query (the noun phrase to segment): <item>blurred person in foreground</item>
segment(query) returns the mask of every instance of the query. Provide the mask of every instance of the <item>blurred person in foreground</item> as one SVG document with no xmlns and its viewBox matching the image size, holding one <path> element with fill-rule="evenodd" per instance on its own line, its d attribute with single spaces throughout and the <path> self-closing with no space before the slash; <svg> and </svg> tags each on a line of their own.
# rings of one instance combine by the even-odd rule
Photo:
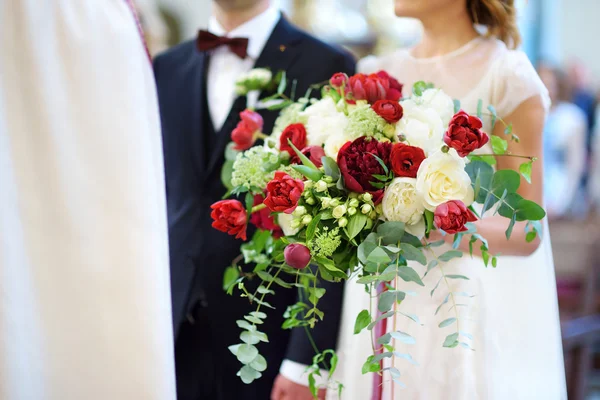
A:
<svg viewBox="0 0 600 400">
<path fill-rule="evenodd" d="M 159 117 L 152 71 L 131 5 L 124 0 L 57 0 L 49 2 L 34 0 L 0 0 L 0 139 L 0 399 L 13 400 L 175 400 L 172 345 L 166 212 Z"/>
<path fill-rule="evenodd" d="M 588 207 L 572 207 L 576 204 L 580 206 L 585 196 L 578 190 L 586 167 L 586 148 L 587 126 L 586 116 L 580 108 L 570 102 L 571 94 L 568 80 L 565 74 L 558 69 L 542 64 L 538 69 L 539 75 L 549 92 L 552 103 L 544 129 L 544 198 L 549 219 L 552 219 L 571 216 Z"/>
<path fill-rule="evenodd" d="M 227 347 L 240 342 L 236 321 L 255 308 L 245 299 L 227 295 L 223 288 L 224 271 L 239 254 L 241 241 L 213 228 L 210 206 L 223 197 L 227 190 L 221 180 L 224 152 L 247 101 L 235 91 L 236 80 L 254 68 L 269 68 L 274 74 L 285 69 L 288 83 L 286 94 L 291 97 L 292 81 L 297 80 L 295 93 L 301 97 L 311 85 L 326 81 L 336 72 L 354 73 L 354 59 L 348 54 L 325 44 L 294 27 L 269 0 L 215 0 L 207 31 L 200 31 L 197 40 L 190 40 L 158 56 L 154 61 L 159 96 L 163 133 L 169 226 L 177 388 L 179 400 L 268 400 L 311 400 L 305 365 L 311 365 L 315 351 L 303 329 L 282 330 L 284 310 L 298 301 L 297 290 L 280 290 L 268 301 L 276 310 L 264 310 L 268 317 L 260 329 L 268 335 L 269 343 L 260 350 L 268 363 L 260 378 L 246 386 L 237 375 L 242 366 Z M 343 293 L 343 284 L 321 282 L 327 292 L 320 303 L 326 316 L 311 332 L 319 351 L 335 348 Z M 258 110 L 264 122 L 263 132 L 271 132 L 279 112 L 263 109 Z M 264 89 L 262 98 L 273 94 Z M 322 389 L 320 399 L 326 394 Z"/>
</svg>

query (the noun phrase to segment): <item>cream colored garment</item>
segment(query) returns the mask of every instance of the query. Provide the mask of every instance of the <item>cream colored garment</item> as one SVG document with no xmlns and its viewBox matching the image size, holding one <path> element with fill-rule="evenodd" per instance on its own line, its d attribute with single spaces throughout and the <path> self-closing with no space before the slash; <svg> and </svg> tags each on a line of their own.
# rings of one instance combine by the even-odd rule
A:
<svg viewBox="0 0 600 400">
<path fill-rule="evenodd" d="M 460 340 L 470 343 L 475 352 L 459 347 L 451 349 L 441 347 L 446 336 L 456 331 L 456 325 L 438 329 L 439 322 L 455 316 L 451 301 L 434 315 L 439 304 L 443 302 L 449 290 L 443 281 L 432 297 L 430 293 L 442 275 L 439 268 L 434 269 L 423 279 L 425 287 L 401 281 L 399 290 L 414 291 L 417 296 L 408 296 L 398 307 L 398 311 L 419 316 L 422 326 L 401 315 L 397 316 L 396 329 L 409 333 L 416 339 L 416 344 L 408 345 L 397 342 L 397 351 L 411 355 L 419 365 L 411 365 L 407 360 L 397 357 L 395 363 L 402 375 L 399 380 L 407 385 L 405 389 L 395 384 L 393 397 L 389 374 L 385 374 L 383 400 L 566 400 L 566 394 L 554 269 L 550 241 L 547 229 L 540 248 L 530 257 L 499 257 L 497 268 L 485 268 L 481 259 L 465 256 L 443 265 L 445 274 L 466 275 L 470 280 L 450 280 L 451 290 L 456 293 L 467 292 L 477 296 L 471 299 L 457 294 L 455 302 L 471 304 L 469 308 L 459 307 L 461 330 L 473 335 L 473 341 L 462 336 Z M 368 57 L 358 65 L 362 72 L 374 72 L 383 68 L 406 85 L 404 95 L 410 91 L 414 82 L 422 80 L 433 83 L 461 101 L 462 109 L 476 114 L 478 100 L 482 99 L 484 111 L 488 104 L 493 104 L 500 116 L 510 115 L 522 102 L 534 96 L 541 96 L 547 106 L 549 102 L 546 90 L 524 53 L 507 49 L 503 43 L 495 40 L 478 38 L 452 53 L 431 59 L 414 59 L 406 49 L 381 58 Z M 369 301 L 362 286 L 350 281 L 346 287 L 339 352 L 338 378 L 346 387 L 343 400 L 367 400 L 371 398 L 372 375 L 361 375 L 361 366 L 371 351 L 370 338 L 366 330 L 360 335 L 352 335 L 356 315 L 363 309 L 369 309 Z M 422 277 L 426 267 L 410 264 Z M 486 117 L 485 128 L 489 131 L 492 124 Z M 446 246 L 435 250 L 439 254 L 450 248 Z M 487 145 L 483 152 L 490 153 Z M 522 136 L 528 132 L 518 132 Z"/>
<path fill-rule="evenodd" d="M 171 400 L 175 398 L 170 307 L 168 250 L 160 124 L 152 71 L 131 12 L 124 0 L 0 0 L 0 400 Z"/>
</svg>

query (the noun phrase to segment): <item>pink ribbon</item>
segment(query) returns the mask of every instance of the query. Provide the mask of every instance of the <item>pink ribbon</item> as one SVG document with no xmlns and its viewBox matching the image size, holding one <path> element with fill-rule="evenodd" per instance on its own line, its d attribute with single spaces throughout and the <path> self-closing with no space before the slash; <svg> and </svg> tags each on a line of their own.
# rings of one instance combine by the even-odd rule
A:
<svg viewBox="0 0 600 400">
<path fill-rule="evenodd" d="M 142 26 L 137 13 L 136 8 L 133 2 L 133 0 L 125 0 L 126 3 L 129 7 L 131 11 L 140 35 L 140 38 L 144 47 L 150 63 L 152 59 L 147 44 Z"/>
<path fill-rule="evenodd" d="M 374 328 L 374 338 L 375 342 L 374 344 L 375 348 L 380 347 L 374 354 L 379 354 L 383 353 L 383 346 L 377 344 L 376 340 L 387 332 L 387 318 L 378 321 Z M 373 374 L 373 382 L 372 395 L 371 400 L 381 400 L 383 391 L 383 378 L 381 374 Z M 377 288 L 378 299 L 381 294 L 387 290 L 385 283 L 381 283 Z M 383 359 L 379 361 L 381 369 L 383 369 Z M 377 311 L 377 318 L 381 317 L 382 313 L 379 311 Z"/>
</svg>

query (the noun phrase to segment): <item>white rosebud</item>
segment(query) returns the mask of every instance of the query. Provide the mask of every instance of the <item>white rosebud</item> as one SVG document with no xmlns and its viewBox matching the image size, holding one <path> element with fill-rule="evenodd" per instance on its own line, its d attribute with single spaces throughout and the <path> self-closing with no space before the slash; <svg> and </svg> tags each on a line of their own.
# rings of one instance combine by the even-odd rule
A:
<svg viewBox="0 0 600 400">
<path fill-rule="evenodd" d="M 290 225 L 292 229 L 296 229 L 300 227 L 301 225 L 301 221 L 298 219 L 293 219 Z"/>
<path fill-rule="evenodd" d="M 332 207 L 336 207 L 340 205 L 341 204 L 339 199 L 335 198 L 336 199 L 332 199 L 330 205 Z"/>
<path fill-rule="evenodd" d="M 301 221 L 303 225 L 308 225 L 312 220 L 312 216 L 308 215 L 304 215 L 302 218 L 302 221 Z"/>
<path fill-rule="evenodd" d="M 315 205 L 316 203 L 316 201 L 314 197 L 310 197 L 305 199 L 305 202 L 310 205 Z"/>
<path fill-rule="evenodd" d="M 281 214 L 277 214 L 277 221 L 283 232 L 285 236 L 293 236 L 298 233 L 299 229 L 299 226 L 295 228 L 292 227 L 292 222 L 294 218 L 291 214 L 279 213 Z"/>
<path fill-rule="evenodd" d="M 351 198 L 348 204 L 351 207 L 359 207 L 360 203 L 359 203 L 358 199 L 354 198 Z"/>
<path fill-rule="evenodd" d="M 338 226 L 342 228 L 347 226 L 348 225 L 348 221 L 347 218 L 343 217 L 338 220 Z"/>
<path fill-rule="evenodd" d="M 323 197 L 322 199 L 321 197 L 321 204 L 323 208 L 329 208 L 331 205 L 332 199 L 327 197 Z"/>
<path fill-rule="evenodd" d="M 354 207 L 349 207 L 347 211 L 347 213 L 351 216 L 356 214 L 357 213 L 357 209 Z"/>
<path fill-rule="evenodd" d="M 362 196 L 363 201 L 368 202 L 372 201 L 372 195 L 369 193 L 364 193 Z"/>
<path fill-rule="evenodd" d="M 422 163 L 417 173 L 416 184 L 416 191 L 423 196 L 424 208 L 430 211 L 434 212 L 438 205 L 445 203 L 450 200 L 460 200 L 468 207 L 474 202 L 474 192 L 471 184 L 471 180 L 465 169 L 465 160 L 458 155 L 453 148 L 447 153 L 439 151 L 426 158 Z"/>
<path fill-rule="evenodd" d="M 372 207 L 368 204 L 363 204 L 361 208 L 361 213 L 367 215 L 365 214 L 369 214 L 372 210 Z"/>
<path fill-rule="evenodd" d="M 347 210 L 345 206 L 343 205 L 339 205 L 334 208 L 332 212 L 333 217 L 337 219 L 341 218 L 345 214 Z"/>
<path fill-rule="evenodd" d="M 318 192 L 325 192 L 328 188 L 328 186 L 326 182 L 322 180 L 318 180 L 320 181 L 316 182 L 315 189 Z"/>
<path fill-rule="evenodd" d="M 304 190 L 313 188 L 314 184 L 315 183 L 311 180 L 308 180 L 304 182 Z"/>
<path fill-rule="evenodd" d="M 305 215 L 307 211 L 306 212 L 306 208 L 303 206 L 297 206 L 295 210 L 293 211 L 292 215 L 299 217 Z"/>
</svg>

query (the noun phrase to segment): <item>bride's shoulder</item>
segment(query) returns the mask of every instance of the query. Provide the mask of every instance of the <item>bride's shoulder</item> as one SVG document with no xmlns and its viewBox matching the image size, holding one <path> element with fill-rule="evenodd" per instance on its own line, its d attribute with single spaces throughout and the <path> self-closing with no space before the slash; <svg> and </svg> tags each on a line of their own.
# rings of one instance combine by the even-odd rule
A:
<svg viewBox="0 0 600 400">
<path fill-rule="evenodd" d="M 494 39 L 495 43 L 495 50 L 493 53 L 493 61 L 491 75 L 494 96 L 498 111 L 504 115 L 509 115 L 523 102 L 534 96 L 540 96 L 544 107 L 548 110 L 550 102 L 547 90 L 538 75 L 536 70 L 527 56 L 523 51 L 516 49 L 509 49 L 503 42 Z"/>
<path fill-rule="evenodd" d="M 407 49 L 399 49 L 390 53 L 379 56 L 369 55 L 359 60 L 357 64 L 357 71 L 361 73 L 374 73 L 383 70 L 389 71 L 391 67 L 401 66 L 408 58 L 409 52 Z"/>
</svg>

